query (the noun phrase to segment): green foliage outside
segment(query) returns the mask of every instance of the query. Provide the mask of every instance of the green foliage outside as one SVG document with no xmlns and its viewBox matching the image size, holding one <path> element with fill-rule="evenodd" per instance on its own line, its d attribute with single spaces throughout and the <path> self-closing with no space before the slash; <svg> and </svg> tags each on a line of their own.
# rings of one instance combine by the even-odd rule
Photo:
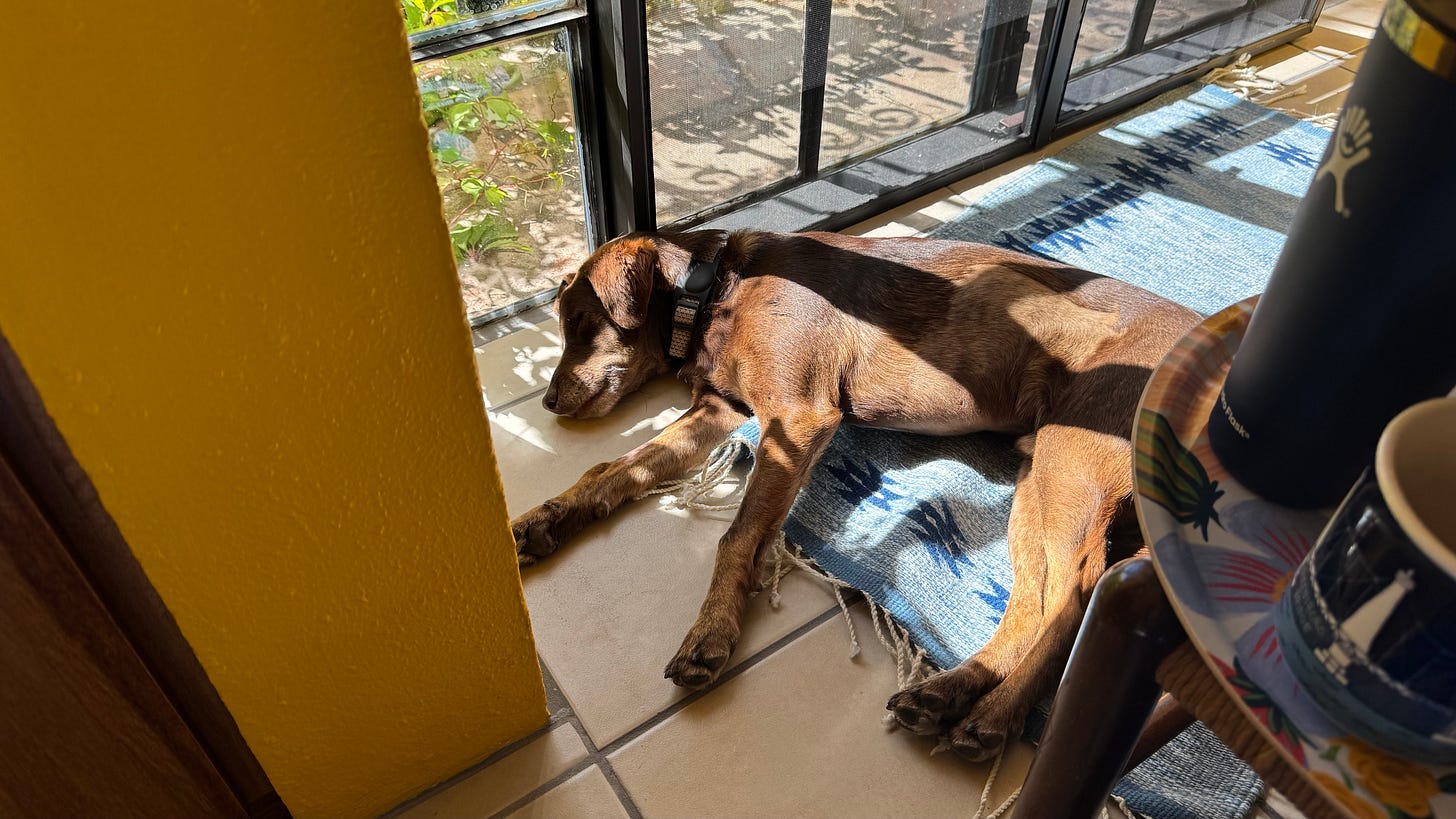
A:
<svg viewBox="0 0 1456 819">
<path fill-rule="evenodd" d="M 495 44 L 457 56 L 416 65 L 425 123 L 430 131 L 430 144 L 457 261 L 477 263 L 500 251 L 533 251 L 522 227 L 531 217 L 530 200 L 533 194 L 559 188 L 578 175 L 565 56 L 553 34 Z M 458 23 L 456 0 L 400 0 L 409 32 Z"/>
</svg>

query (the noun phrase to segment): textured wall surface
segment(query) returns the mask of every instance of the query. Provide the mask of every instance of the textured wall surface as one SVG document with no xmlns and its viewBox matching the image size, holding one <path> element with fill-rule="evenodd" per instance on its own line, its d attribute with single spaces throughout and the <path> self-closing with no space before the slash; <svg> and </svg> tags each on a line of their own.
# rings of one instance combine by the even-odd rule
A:
<svg viewBox="0 0 1456 819">
<path fill-rule="evenodd" d="M 104 4 L 50 14 L 43 36 L 8 37 L 0 61 L 0 324 L 62 431 L 286 802 L 299 816 L 373 814 L 545 722 L 544 702 L 501 493 L 396 0 L 332 4 L 253 0 L 165 7 Z"/>
</svg>

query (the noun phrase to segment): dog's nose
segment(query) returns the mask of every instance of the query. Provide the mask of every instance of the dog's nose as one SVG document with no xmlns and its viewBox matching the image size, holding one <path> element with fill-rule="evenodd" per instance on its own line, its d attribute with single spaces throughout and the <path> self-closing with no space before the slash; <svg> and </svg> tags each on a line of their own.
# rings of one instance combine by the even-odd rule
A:
<svg viewBox="0 0 1456 819">
<path fill-rule="evenodd" d="M 558 392 L 556 384 L 552 383 L 548 388 L 543 398 L 543 406 L 549 411 L 556 411 L 558 400 Z"/>
</svg>

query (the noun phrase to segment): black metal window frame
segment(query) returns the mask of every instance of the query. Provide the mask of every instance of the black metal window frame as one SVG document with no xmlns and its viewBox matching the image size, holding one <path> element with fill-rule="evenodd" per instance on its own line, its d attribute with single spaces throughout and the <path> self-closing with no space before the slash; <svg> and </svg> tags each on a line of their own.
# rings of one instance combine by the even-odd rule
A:
<svg viewBox="0 0 1456 819">
<path fill-rule="evenodd" d="M 1117 53 L 1078 75 L 1072 61 L 1089 0 L 987 0 L 966 113 L 954 121 L 822 168 L 818 149 L 822 132 L 832 0 L 804 0 L 806 12 L 797 171 L 792 177 L 665 226 L 677 229 L 698 226 L 726 229 L 837 230 L 884 212 L 964 177 L 1040 148 L 1056 139 L 1134 107 L 1245 52 L 1269 49 L 1310 32 L 1325 0 L 1305 0 L 1299 18 L 1232 46 L 1209 46 L 1207 58 L 1194 64 L 1181 64 L 1162 52 L 1205 35 L 1214 43 L 1259 3 L 1255 0 L 1151 39 L 1147 37 L 1156 0 L 1137 0 L 1128 33 Z M 579 0 L 580 4 L 555 3 L 539 13 L 528 8 L 511 16 L 492 16 L 410 36 L 414 62 L 451 56 L 514 38 L 560 29 L 566 31 L 589 248 L 628 232 L 657 230 L 645 0 Z M 1014 100 L 1033 13 L 1042 15 L 1039 46 L 1019 133 L 989 151 L 982 148 L 985 128 L 1003 124 L 1000 109 Z M 1068 115 L 1062 110 L 1068 95 L 1104 71 L 1156 77 Z M 478 325 L 549 301 L 549 292 L 474 318 Z"/>
<path fill-rule="evenodd" d="M 1209 16 L 1149 40 L 1147 36 L 1156 0 L 1138 0 L 1128 33 L 1117 53 L 1081 75 L 1074 74 L 1074 54 L 1089 0 L 1052 0 L 1039 9 L 1029 0 L 988 0 L 968 112 L 959 120 L 929 133 L 914 134 L 813 178 L 803 178 L 818 169 L 801 162 L 800 177 L 731 203 L 729 212 L 710 211 L 675 222 L 672 227 L 699 225 L 725 229 L 838 230 L 899 206 L 954 181 L 1045 146 L 1055 140 L 1130 109 L 1217 66 L 1227 64 L 1245 51 L 1261 52 L 1310 33 L 1325 0 L 1305 0 L 1299 17 L 1234 45 L 1207 47 L 1207 58 L 1192 64 L 1178 63 L 1175 46 L 1204 39 L 1213 42 L 1257 6 L 1256 0 L 1247 0 L 1241 7 Z M 1024 115 L 1027 119 L 1023 134 L 988 152 L 976 152 L 966 131 L 1014 96 L 1027 32 L 1026 15 L 1040 11 L 1045 15 Z M 1084 110 L 1063 114 L 1068 92 L 1103 72 L 1124 72 L 1155 77 Z M 809 62 L 820 55 L 806 49 L 804 75 L 807 95 L 811 80 L 822 78 L 822 70 Z M 801 139 L 810 134 L 817 140 L 818 129 L 801 128 Z M 815 3 L 828 0 L 806 0 L 811 13 Z M 816 93 L 822 112 L 822 88 Z M 801 157 L 810 152 L 801 145 Z"/>
</svg>

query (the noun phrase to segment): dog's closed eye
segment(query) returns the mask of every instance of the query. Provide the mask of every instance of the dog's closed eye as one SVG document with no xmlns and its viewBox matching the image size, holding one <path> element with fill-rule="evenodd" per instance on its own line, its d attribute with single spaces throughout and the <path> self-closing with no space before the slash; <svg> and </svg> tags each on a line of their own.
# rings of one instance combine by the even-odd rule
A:
<svg viewBox="0 0 1456 819">
<path fill-rule="evenodd" d="M 581 319 L 575 315 L 571 317 L 563 317 L 561 321 L 561 325 L 563 336 L 567 339 L 579 339 L 583 334 L 583 323 Z"/>
</svg>

